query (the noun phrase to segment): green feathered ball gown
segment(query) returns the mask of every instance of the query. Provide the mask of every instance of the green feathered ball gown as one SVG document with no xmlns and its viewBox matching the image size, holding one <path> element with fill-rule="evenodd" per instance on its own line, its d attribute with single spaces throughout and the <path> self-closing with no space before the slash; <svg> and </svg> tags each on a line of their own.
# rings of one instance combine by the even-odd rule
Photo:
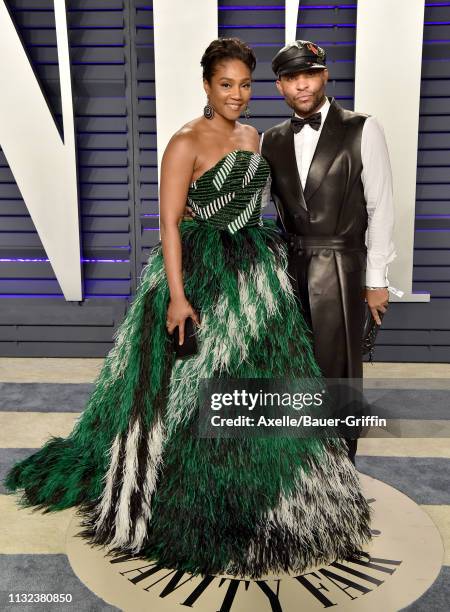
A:
<svg viewBox="0 0 450 612">
<path fill-rule="evenodd" d="M 345 442 L 338 438 L 255 437 L 251 438 L 201 438 L 194 435 L 199 379 L 218 377 L 243 378 L 320 377 L 306 326 L 288 279 L 286 247 L 273 221 L 261 218 L 261 197 L 271 171 L 261 154 L 235 149 L 191 184 L 187 199 L 197 216 L 181 223 L 184 288 L 188 300 L 202 315 L 198 333 L 199 353 L 186 359 L 176 359 L 165 324 L 169 295 L 160 243 L 153 249 L 144 268 L 136 296 L 114 336 L 114 344 L 104 362 L 86 406 L 68 438 L 52 437 L 42 448 L 10 469 L 4 483 L 9 492 L 21 492 L 18 504 L 50 512 L 76 506 L 84 529 L 79 535 L 111 555 L 131 553 L 192 574 L 224 573 L 255 578 L 271 572 L 304 571 L 308 566 L 355 556 L 370 539 L 370 508 L 361 491 L 358 474 L 348 458 Z"/>
</svg>

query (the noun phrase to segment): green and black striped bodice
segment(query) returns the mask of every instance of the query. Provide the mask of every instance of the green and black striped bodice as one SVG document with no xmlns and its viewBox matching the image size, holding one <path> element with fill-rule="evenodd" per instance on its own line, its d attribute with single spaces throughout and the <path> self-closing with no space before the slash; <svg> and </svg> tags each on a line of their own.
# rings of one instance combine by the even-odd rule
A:
<svg viewBox="0 0 450 612">
<path fill-rule="evenodd" d="M 218 228 L 227 230 L 232 234 L 244 227 L 262 225 L 261 210 L 262 194 L 270 175 L 270 169 L 267 161 L 258 153 L 245 150 L 234 150 L 226 155 L 191 184 L 188 193 L 188 203 L 194 212 L 197 221 L 206 223 Z"/>
</svg>

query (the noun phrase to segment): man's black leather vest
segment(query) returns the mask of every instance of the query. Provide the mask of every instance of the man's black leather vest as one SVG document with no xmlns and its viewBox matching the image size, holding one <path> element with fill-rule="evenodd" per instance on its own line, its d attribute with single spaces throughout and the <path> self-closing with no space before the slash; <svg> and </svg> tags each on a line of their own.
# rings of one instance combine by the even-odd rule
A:
<svg viewBox="0 0 450 612">
<path fill-rule="evenodd" d="M 329 98 L 330 105 L 311 164 L 303 193 L 296 163 L 294 144 L 294 134 L 290 126 L 290 119 L 267 130 L 264 134 L 261 153 L 268 161 L 272 170 L 272 196 L 277 207 L 280 219 L 286 232 L 306 236 L 334 236 L 352 237 L 363 246 L 367 227 L 367 212 L 362 181 L 361 138 L 363 126 L 368 115 L 343 109 L 333 98 Z"/>
<path fill-rule="evenodd" d="M 295 157 L 294 136 L 289 119 L 265 132 L 261 152 L 271 165 L 272 179 L 272 195 L 278 211 L 277 225 L 285 232 L 289 248 L 288 271 L 304 315 L 312 330 L 315 356 L 323 374 L 329 378 L 351 377 L 356 378 L 362 377 L 362 334 L 365 308 L 364 295 L 367 250 L 365 240 L 368 218 L 362 180 L 361 140 L 364 123 L 368 116 L 343 109 L 333 98 L 329 98 L 330 106 L 317 144 L 303 193 Z"/>
</svg>

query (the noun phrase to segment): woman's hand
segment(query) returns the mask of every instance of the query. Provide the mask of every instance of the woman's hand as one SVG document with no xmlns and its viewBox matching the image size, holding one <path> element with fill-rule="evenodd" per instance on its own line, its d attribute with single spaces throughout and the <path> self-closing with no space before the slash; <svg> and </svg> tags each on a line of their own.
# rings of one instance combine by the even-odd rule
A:
<svg viewBox="0 0 450 612">
<path fill-rule="evenodd" d="M 185 218 L 183 219 L 189 220 L 195 217 L 196 216 L 194 212 L 190 206 L 186 205 L 185 208 L 183 217 Z"/>
<path fill-rule="evenodd" d="M 191 317 L 197 325 L 201 325 L 198 316 L 187 299 L 184 297 L 182 298 L 176 298 L 170 300 L 167 312 L 167 320 L 166 324 L 168 333 L 171 334 L 178 325 L 179 329 L 179 343 L 180 345 L 184 343 L 184 336 L 185 320 L 189 317 Z"/>
</svg>

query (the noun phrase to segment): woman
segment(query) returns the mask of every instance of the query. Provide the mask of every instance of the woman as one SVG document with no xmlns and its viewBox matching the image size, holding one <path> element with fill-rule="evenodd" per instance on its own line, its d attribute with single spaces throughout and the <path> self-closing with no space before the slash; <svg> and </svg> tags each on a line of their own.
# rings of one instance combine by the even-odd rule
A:
<svg viewBox="0 0 450 612">
<path fill-rule="evenodd" d="M 299 311 L 286 272 L 286 250 L 273 221 L 261 219 L 261 195 L 269 180 L 269 166 L 260 153 L 257 130 L 237 122 L 251 95 L 251 75 L 256 63 L 252 49 L 237 39 L 213 40 L 203 55 L 204 87 L 209 99 L 203 116 L 190 122 L 172 137 L 163 156 L 160 187 L 161 243 L 153 249 L 134 300 L 116 335 L 86 408 L 68 438 L 52 438 L 40 450 L 12 468 L 4 484 L 11 491 L 24 490 L 20 504 L 54 511 L 76 505 L 83 520 L 83 535 L 90 543 L 108 547 L 111 555 L 132 552 L 191 574 L 225 573 L 256 578 L 271 571 L 302 571 L 314 563 L 325 563 L 354 554 L 370 539 L 369 508 L 360 490 L 358 476 L 347 456 L 345 443 L 339 439 L 277 437 L 233 439 L 200 438 L 191 433 L 198 406 L 199 378 L 228 377 L 232 378 L 321 377 L 308 338 L 308 331 Z M 188 316 L 196 322 L 199 352 L 186 359 L 175 359 L 171 335 L 178 325 L 181 344 Z M 187 200 L 196 214 L 195 219 L 181 221 Z"/>
</svg>

